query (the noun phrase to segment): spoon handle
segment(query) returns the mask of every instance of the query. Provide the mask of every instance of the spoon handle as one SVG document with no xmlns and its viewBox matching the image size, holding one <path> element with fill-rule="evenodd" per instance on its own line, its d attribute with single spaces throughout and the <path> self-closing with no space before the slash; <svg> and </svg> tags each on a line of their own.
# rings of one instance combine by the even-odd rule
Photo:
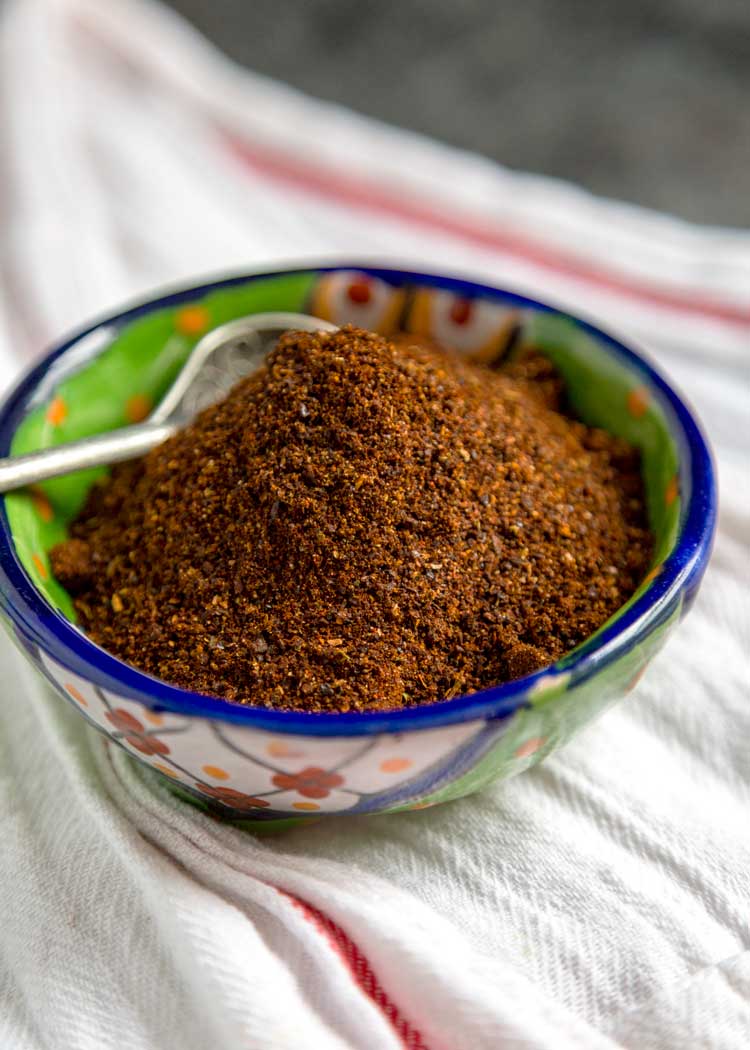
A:
<svg viewBox="0 0 750 1050">
<path fill-rule="evenodd" d="M 77 470 L 131 459 L 143 454 L 172 435 L 178 429 L 177 424 L 168 422 L 156 424 L 139 424 L 33 453 L 16 457 L 0 458 L 0 494 L 56 476 Z"/>
</svg>

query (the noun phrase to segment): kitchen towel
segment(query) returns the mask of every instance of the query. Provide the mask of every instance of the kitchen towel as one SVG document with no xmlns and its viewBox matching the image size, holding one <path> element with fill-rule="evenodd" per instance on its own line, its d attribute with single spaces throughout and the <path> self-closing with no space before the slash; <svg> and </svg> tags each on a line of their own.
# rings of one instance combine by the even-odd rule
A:
<svg viewBox="0 0 750 1050">
<path fill-rule="evenodd" d="M 634 207 L 601 200 L 563 182 L 522 174 L 318 101 L 232 65 L 166 8 L 142 0 L 12 0 L 0 9 L 0 376 L 3 386 L 71 327 L 160 287 L 215 273 L 348 258 L 439 268 L 498 282 L 557 302 L 639 340 L 693 401 L 708 429 L 718 460 L 722 504 L 716 552 L 695 608 L 629 698 L 540 767 L 472 797 L 434 809 L 395 816 L 340 818 L 261 839 L 220 824 L 173 797 L 151 774 L 105 742 L 37 680 L 4 636 L 0 646 L 0 1046 L 21 1050 L 265 1048 L 463 1050 L 602 1048 L 747 1050 L 750 1032 L 750 233 L 698 227 Z"/>
</svg>

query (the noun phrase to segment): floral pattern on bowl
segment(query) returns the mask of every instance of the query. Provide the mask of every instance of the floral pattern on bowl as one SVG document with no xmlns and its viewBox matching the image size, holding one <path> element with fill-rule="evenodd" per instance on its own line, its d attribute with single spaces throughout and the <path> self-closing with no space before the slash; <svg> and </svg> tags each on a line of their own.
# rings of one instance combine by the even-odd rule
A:
<svg viewBox="0 0 750 1050">
<path fill-rule="evenodd" d="M 74 625 L 73 602 L 51 574 L 46 552 L 61 539 L 99 471 L 85 471 L 7 496 L 0 514 L 0 599 L 5 619 L 25 652 L 52 684 L 89 722 L 187 798 L 227 818 L 263 827 L 334 814 L 379 812 L 426 806 L 468 794 L 495 778 L 518 774 L 566 742 L 580 727 L 629 690 L 691 602 L 706 566 L 714 528 L 715 492 L 711 457 L 695 420 L 663 378 L 637 354 L 594 327 L 512 293 L 446 277 L 349 265 L 234 278 L 153 300 L 87 330 L 55 350 L 20 383 L 0 412 L 2 453 L 32 451 L 143 419 L 162 395 L 197 340 L 208 328 L 244 314 L 266 310 L 307 310 L 340 324 L 350 322 L 391 334 L 402 329 L 489 361 L 532 343 L 547 353 L 565 378 L 572 407 L 584 420 L 623 436 L 641 449 L 650 520 L 657 539 L 654 566 L 634 597 L 591 638 L 548 670 L 477 694 L 399 712 L 311 715 L 240 706 L 184 691 L 144 675 L 95 646 Z"/>
</svg>

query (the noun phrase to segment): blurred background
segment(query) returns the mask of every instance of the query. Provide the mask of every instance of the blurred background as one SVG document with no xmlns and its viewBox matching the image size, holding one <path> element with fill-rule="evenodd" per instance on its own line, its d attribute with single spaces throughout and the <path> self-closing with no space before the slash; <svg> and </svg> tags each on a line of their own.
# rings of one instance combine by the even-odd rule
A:
<svg viewBox="0 0 750 1050">
<path fill-rule="evenodd" d="M 171 4 L 237 62 L 320 97 L 486 155 L 508 166 L 573 180 L 595 192 L 664 210 L 701 223 L 750 226 L 750 0 L 496 0 L 383 0 L 353 4 L 346 0 L 172 0 Z"/>
</svg>

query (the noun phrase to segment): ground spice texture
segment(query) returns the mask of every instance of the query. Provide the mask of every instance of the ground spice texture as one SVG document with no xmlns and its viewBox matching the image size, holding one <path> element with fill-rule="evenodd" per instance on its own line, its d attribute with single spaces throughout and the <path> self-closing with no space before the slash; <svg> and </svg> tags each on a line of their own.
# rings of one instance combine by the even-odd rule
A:
<svg viewBox="0 0 750 1050">
<path fill-rule="evenodd" d="M 316 711 L 391 709 L 445 699 L 529 673 L 557 659 L 593 632 L 630 596 L 647 570 L 651 551 L 637 454 L 627 444 L 564 415 L 562 383 L 546 359 L 533 353 L 498 371 L 438 350 L 349 328 L 332 334 L 287 333 L 259 371 L 238 384 L 226 399 L 142 459 L 114 468 L 110 479 L 94 488 L 67 541 L 52 551 L 53 571 L 73 595 L 81 625 L 95 642 L 135 666 L 168 682 L 242 703 Z"/>
</svg>

